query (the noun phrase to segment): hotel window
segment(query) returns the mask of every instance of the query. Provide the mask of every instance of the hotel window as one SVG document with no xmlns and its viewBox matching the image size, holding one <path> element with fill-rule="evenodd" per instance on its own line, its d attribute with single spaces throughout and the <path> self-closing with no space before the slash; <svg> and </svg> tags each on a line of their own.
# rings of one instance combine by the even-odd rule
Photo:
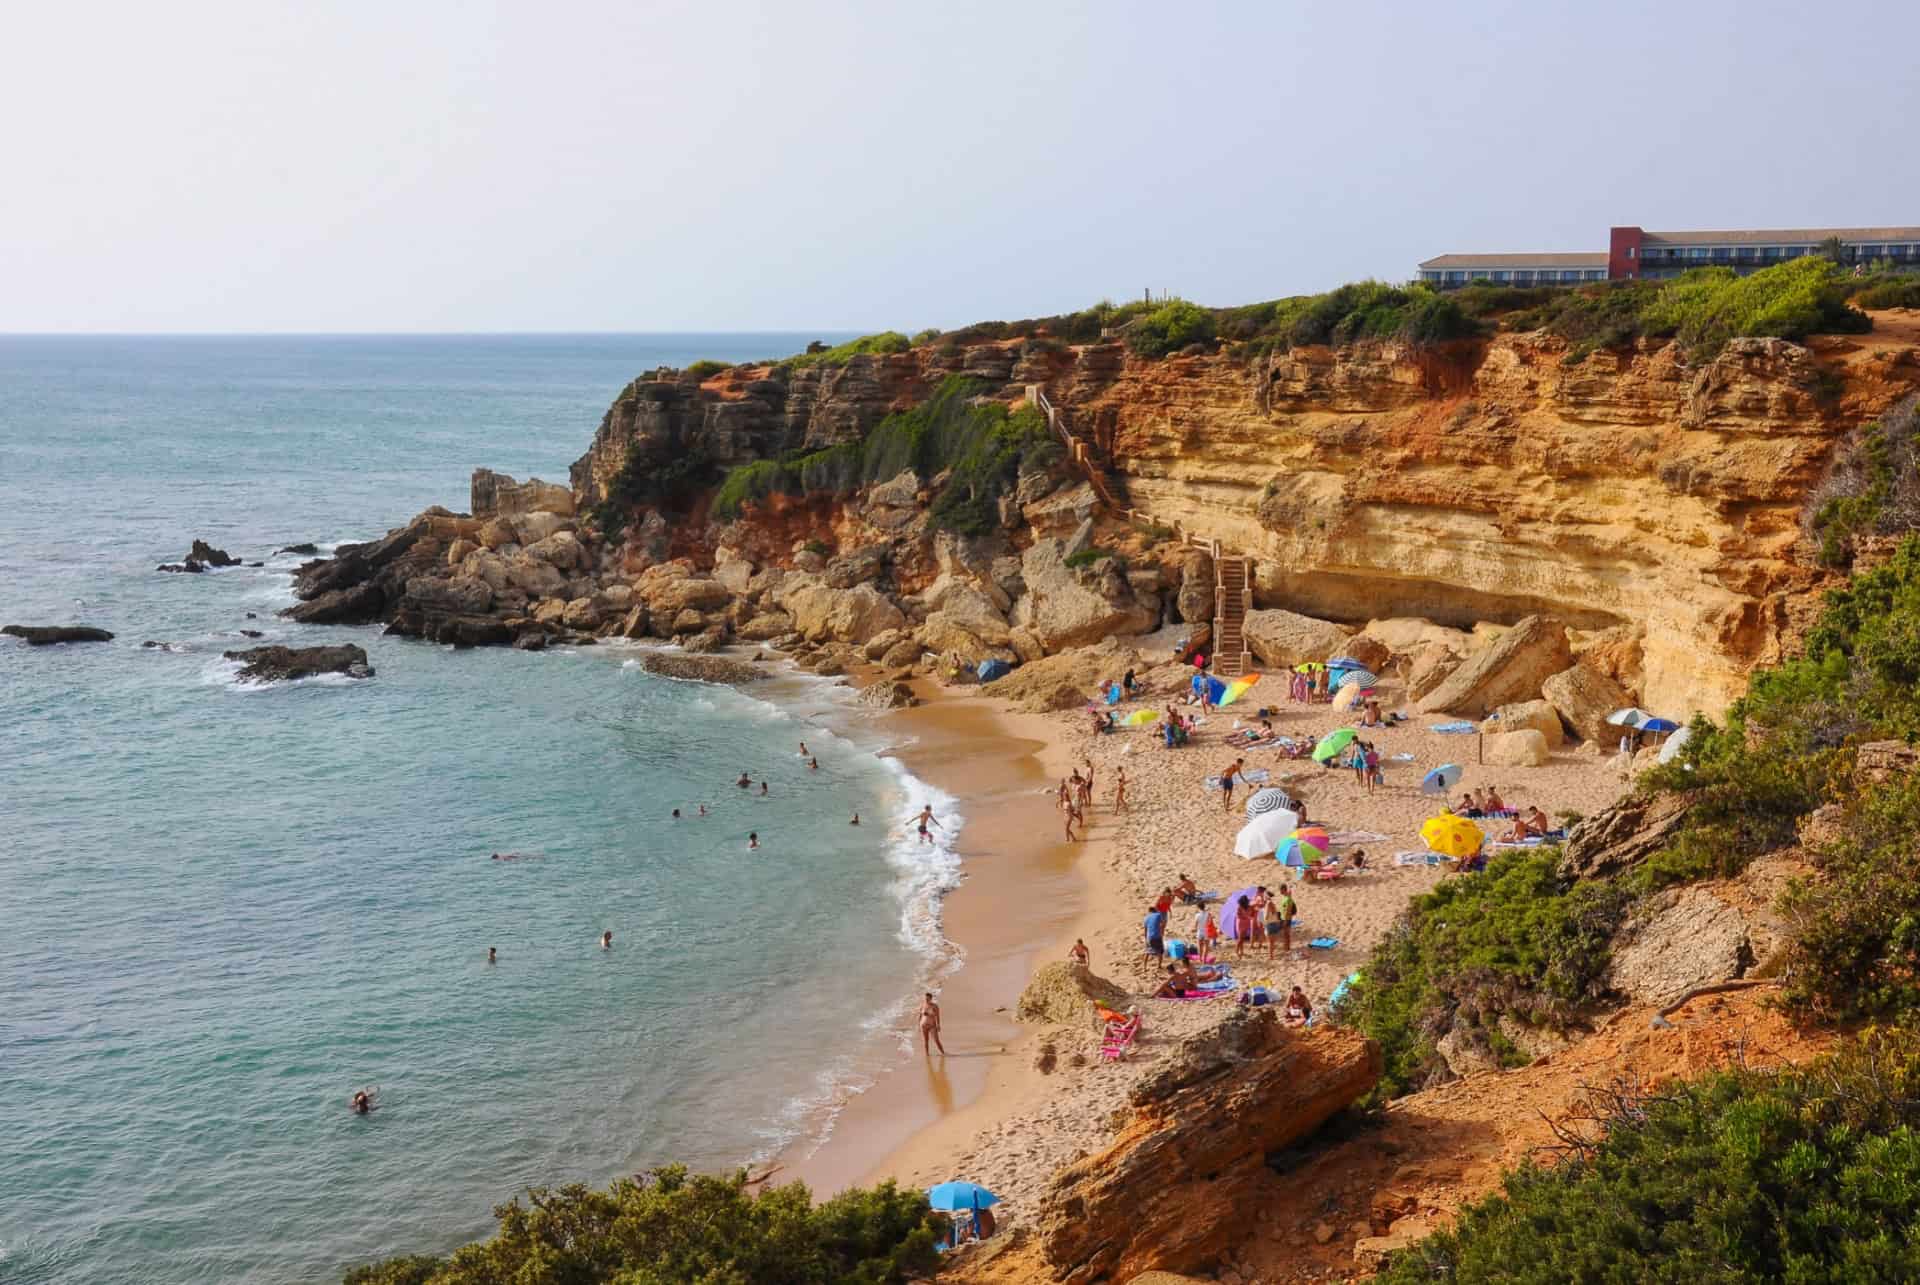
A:
<svg viewBox="0 0 1920 1285">
<path fill-rule="evenodd" d="M 1629 246 L 1627 249 L 1626 256 L 1629 260 L 1636 258 L 1637 247 Z"/>
<path fill-rule="evenodd" d="M 1497 283 L 1506 283 L 1509 279 L 1509 272 L 1504 270 L 1497 270 L 1492 273 L 1492 280 Z"/>
</svg>

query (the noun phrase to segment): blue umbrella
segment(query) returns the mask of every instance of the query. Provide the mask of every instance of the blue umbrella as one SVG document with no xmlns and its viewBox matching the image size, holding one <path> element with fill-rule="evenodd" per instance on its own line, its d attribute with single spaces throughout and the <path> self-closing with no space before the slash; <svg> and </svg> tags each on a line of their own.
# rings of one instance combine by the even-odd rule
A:
<svg viewBox="0 0 1920 1285">
<path fill-rule="evenodd" d="M 994 1193 L 975 1183 L 964 1181 L 950 1181 L 931 1187 L 928 1191 L 930 1205 L 935 1210 L 949 1212 L 972 1209 L 984 1209 L 998 1203 L 999 1199 Z"/>
<path fill-rule="evenodd" d="M 1460 782 L 1464 774 L 1462 766 L 1454 764 L 1444 764 L 1427 773 L 1421 784 L 1421 792 L 1428 795 L 1445 796 Z"/>
<path fill-rule="evenodd" d="M 1671 720 L 1656 717 L 1645 721 L 1638 727 L 1637 731 L 1651 733 L 1664 733 L 1676 731 L 1679 725 Z"/>
<path fill-rule="evenodd" d="M 1333 658 L 1327 662 L 1327 668 L 1332 670 L 1353 669 L 1365 669 L 1364 665 L 1354 659 L 1346 657 Z"/>
</svg>

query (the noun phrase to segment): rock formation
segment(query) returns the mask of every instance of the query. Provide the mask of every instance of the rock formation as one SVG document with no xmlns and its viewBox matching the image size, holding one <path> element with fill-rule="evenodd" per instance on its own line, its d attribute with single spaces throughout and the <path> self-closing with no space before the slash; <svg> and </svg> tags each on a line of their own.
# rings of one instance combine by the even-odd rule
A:
<svg viewBox="0 0 1920 1285">
<path fill-rule="evenodd" d="M 1377 1080 L 1383 1063 L 1378 1047 L 1355 1033 L 1329 1028 L 1296 1033 L 1282 1029 L 1268 1009 L 1235 1012 L 1206 1042 L 1186 1046 L 1165 1070 L 1143 1082 L 1133 1093 L 1134 1118 L 1106 1151 L 1068 1166 L 1055 1175 L 1039 1210 L 1039 1237 L 1055 1280 L 1070 1283 L 1129 1279 L 1146 1270 L 1188 1271 L 1207 1265 L 1235 1240 L 1248 1213 L 1232 1199 L 1238 1185 L 1264 1170 L 1265 1158 L 1315 1131 L 1329 1116 L 1363 1096 Z"/>
<path fill-rule="evenodd" d="M 1563 878 L 1605 878 L 1633 869 L 1662 848 L 1684 821 L 1694 798 L 1685 793 L 1630 794 L 1602 811 L 1582 819 L 1570 830 L 1558 871 Z"/>
<path fill-rule="evenodd" d="M 1482 718 L 1503 704 L 1532 700 L 1539 696 L 1544 680 L 1570 666 L 1572 657 L 1564 623 L 1545 616 L 1528 616 L 1465 661 L 1416 703 L 1420 711 L 1452 714 L 1469 718 Z"/>
<path fill-rule="evenodd" d="M 648 653 L 641 662 L 643 668 L 649 673 L 672 678 L 732 685 L 752 683 L 767 678 L 766 672 L 747 662 L 709 655 L 678 655 L 670 653 Z"/>
<path fill-rule="evenodd" d="M 31 626 L 10 624 L 0 629 L 0 634 L 21 638 L 30 646 L 44 646 L 63 643 L 111 641 L 115 635 L 108 631 L 95 627 L 80 625 L 50 626 Z"/>
<path fill-rule="evenodd" d="M 243 667 L 237 677 L 241 682 L 258 683 L 288 681 L 334 673 L 356 678 L 371 678 L 374 673 L 364 649 L 355 644 L 297 648 L 275 645 L 223 653 L 226 659 L 242 662 Z"/>
<path fill-rule="evenodd" d="M 1583 740 L 1603 746 L 1608 745 L 1619 730 L 1606 722 L 1608 715 L 1632 704 L 1628 694 L 1619 684 L 1583 661 L 1546 679 L 1542 684 L 1542 694 L 1568 726 Z"/>
</svg>

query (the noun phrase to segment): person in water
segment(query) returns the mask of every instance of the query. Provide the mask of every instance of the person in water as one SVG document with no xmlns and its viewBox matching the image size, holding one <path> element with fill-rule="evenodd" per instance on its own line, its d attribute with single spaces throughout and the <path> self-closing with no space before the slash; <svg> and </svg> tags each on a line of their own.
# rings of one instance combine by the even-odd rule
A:
<svg viewBox="0 0 1920 1285">
<path fill-rule="evenodd" d="M 749 850 L 756 850 L 760 847 L 758 839 L 757 832 L 750 832 L 748 846 Z"/>
<path fill-rule="evenodd" d="M 492 964 L 497 963 L 497 948 L 489 946 L 487 954 L 487 963 Z"/>
<path fill-rule="evenodd" d="M 860 818 L 857 811 L 852 814 L 849 824 L 857 827 L 860 823 Z"/>
<path fill-rule="evenodd" d="M 699 804 L 697 815 L 704 818 L 710 814 L 705 804 Z"/>
<path fill-rule="evenodd" d="M 919 1011 L 919 1027 L 923 1040 L 923 1053 L 930 1056 L 929 1040 L 945 1057 L 946 1053 L 940 1034 L 941 1019 L 940 1010 L 930 991 L 923 995 L 923 1002 Z"/>
<path fill-rule="evenodd" d="M 804 757 L 811 757 L 806 743 L 802 740 L 799 744 L 799 756 Z"/>
<path fill-rule="evenodd" d="M 928 803 L 917 816 L 915 820 L 917 824 L 919 837 L 923 843 L 931 844 L 932 840 L 928 828 L 930 824 L 936 828 L 944 828 L 934 819 L 932 806 Z"/>
<path fill-rule="evenodd" d="M 750 777 L 744 770 L 738 779 L 736 783 L 739 788 L 745 789 L 750 787 L 751 783 Z"/>
<path fill-rule="evenodd" d="M 760 786 L 760 797 L 766 797 L 769 793 L 769 787 L 767 782 L 763 780 Z"/>
<path fill-rule="evenodd" d="M 605 930 L 600 939 L 600 945 L 602 949 L 610 949 L 612 941 L 613 935 L 610 930 Z"/>
<path fill-rule="evenodd" d="M 672 810 L 672 819 L 677 820 L 681 819 L 681 810 L 677 808 Z"/>
<path fill-rule="evenodd" d="M 351 1108 L 353 1112 L 364 1115 L 368 1114 L 375 1108 L 371 1096 L 368 1091 L 362 1090 L 354 1093 L 351 1100 Z"/>
<path fill-rule="evenodd" d="M 810 770 L 818 770 L 819 766 L 817 757 L 809 759 L 809 766 Z"/>
</svg>

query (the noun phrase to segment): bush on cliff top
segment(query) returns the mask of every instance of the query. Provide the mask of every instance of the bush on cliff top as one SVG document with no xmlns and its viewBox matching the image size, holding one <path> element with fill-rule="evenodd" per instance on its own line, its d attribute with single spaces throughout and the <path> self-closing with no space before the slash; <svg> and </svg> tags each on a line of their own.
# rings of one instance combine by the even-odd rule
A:
<svg viewBox="0 0 1920 1285">
<path fill-rule="evenodd" d="M 345 1285 L 671 1285 L 697 1281 L 717 1285 L 881 1284 L 923 1275 L 936 1265 L 936 1223 L 925 1196 L 884 1183 L 875 1188 L 850 1190 L 816 1207 L 805 1185 L 796 1182 L 755 1196 L 745 1187 L 745 1177 L 692 1176 L 676 1165 L 656 1171 L 645 1180 L 620 1179 L 603 1191 L 580 1185 L 533 1191 L 496 1209 L 500 1229 L 492 1239 L 461 1248 L 444 1259 L 405 1257 L 347 1271 Z"/>
<path fill-rule="evenodd" d="M 1558 849 L 1498 854 L 1482 875 L 1445 880 L 1431 892 L 1416 898 L 1371 955 L 1339 1006 L 1337 1017 L 1381 1044 L 1385 1069 L 1373 1096 L 1384 1100 L 1417 1089 L 1445 1071 L 1436 1043 L 1449 1032 L 1507 1059 L 1514 1051 L 1497 1029 L 1503 1013 L 1533 1025 L 1561 1028 L 1602 993 L 1611 937 L 1624 916 L 1629 897 L 1624 889 L 1605 883 L 1570 884 L 1557 876 Z"/>
<path fill-rule="evenodd" d="M 889 330 L 859 337 L 836 346 L 803 353 L 782 360 L 779 365 L 795 368 L 815 366 L 841 366 L 860 355 L 885 355 L 904 352 L 913 347 L 913 341 L 903 333 Z"/>
<path fill-rule="evenodd" d="M 1395 1256 L 1377 1279 L 1385 1285 L 1440 1281 L 1640 1281 L 1714 1285 L 1720 1282 L 1894 1282 L 1914 1279 L 1916 1238 L 1920 1238 L 1920 1043 L 1911 1032 L 1874 1033 L 1809 1067 L 1776 1071 L 1735 1069 L 1654 1093 L 1600 1089 L 1591 1138 L 1566 1148 L 1551 1169 L 1529 1165 L 1506 1175 L 1502 1192 L 1469 1207 L 1452 1227 Z"/>
<path fill-rule="evenodd" d="M 1214 313 L 1184 300 L 1173 300 L 1134 320 L 1125 333 L 1127 345 L 1137 355 L 1150 358 L 1162 358 L 1193 343 L 1203 343 L 1214 338 L 1215 324 Z"/>
</svg>

